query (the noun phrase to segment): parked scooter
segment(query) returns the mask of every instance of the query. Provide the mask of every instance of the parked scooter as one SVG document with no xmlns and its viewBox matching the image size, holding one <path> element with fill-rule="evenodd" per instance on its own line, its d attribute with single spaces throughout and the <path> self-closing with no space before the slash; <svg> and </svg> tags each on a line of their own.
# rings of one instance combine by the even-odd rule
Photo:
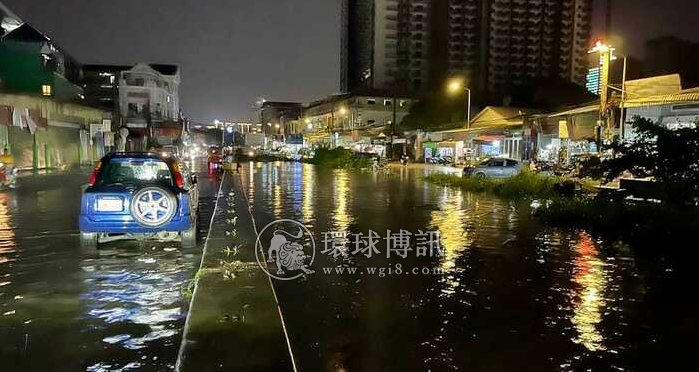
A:
<svg viewBox="0 0 699 372">
<path fill-rule="evenodd" d="M 0 187 L 5 188 L 14 188 L 16 185 L 16 181 L 19 170 L 14 167 L 14 160 L 11 154 L 6 150 L 0 157 Z"/>
</svg>

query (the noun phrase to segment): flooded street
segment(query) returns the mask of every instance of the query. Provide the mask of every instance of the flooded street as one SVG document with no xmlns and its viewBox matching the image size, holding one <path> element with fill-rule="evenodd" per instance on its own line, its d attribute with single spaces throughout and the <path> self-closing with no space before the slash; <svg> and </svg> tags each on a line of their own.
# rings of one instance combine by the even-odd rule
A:
<svg viewBox="0 0 699 372">
<path fill-rule="evenodd" d="M 379 174 L 322 169 L 298 163 L 254 163 L 243 166 L 240 180 L 252 205 L 258 229 L 281 217 L 302 221 L 315 237 L 316 253 L 311 273 L 293 281 L 274 281 L 295 363 L 303 371 L 446 370 L 652 370 L 677 368 L 690 362 L 697 351 L 697 299 L 679 284 L 692 281 L 691 270 L 658 256 L 639 256 L 632 248 L 599 240 L 584 231 L 564 231 L 547 228 L 533 218 L 527 202 L 514 202 L 429 185 L 420 180 L 427 170 L 418 167 L 398 168 Z M 92 252 L 79 249 L 77 223 L 79 188 L 85 175 L 58 179 L 46 178 L 34 186 L 0 193 L 0 356 L 7 370 L 67 371 L 172 370 L 175 366 L 189 301 L 187 290 L 201 259 L 201 249 L 183 250 L 178 243 L 114 242 Z M 378 235 L 374 255 L 355 254 L 351 238 L 339 245 L 348 255 L 327 252 L 325 232 L 345 232 Z M 201 221 L 209 221 L 214 208 L 217 181 L 200 173 Z M 439 230 L 444 255 L 417 255 L 416 233 Z M 387 229 L 394 234 L 402 230 L 413 234 L 407 256 L 387 255 Z M 208 225 L 200 223 L 200 236 L 206 236 Z"/>
<path fill-rule="evenodd" d="M 657 256 L 648 259 L 638 258 L 628 246 L 599 241 L 584 231 L 563 231 L 546 228 L 532 217 L 528 203 L 503 201 L 491 197 L 427 185 L 420 178 L 426 171 L 418 169 L 394 168 L 393 174 L 356 173 L 291 163 L 271 163 L 246 166 L 242 175 L 259 227 L 282 217 L 302 221 L 315 235 L 316 255 L 312 268 L 317 272 L 291 282 L 275 281 L 296 363 L 304 371 L 330 370 L 638 370 L 673 369 L 691 361 L 697 350 L 697 299 L 677 285 L 692 280 L 691 273 Z M 368 235 L 371 230 L 385 238 L 387 229 L 396 232 L 402 229 L 411 232 L 440 230 L 444 257 L 416 257 L 414 250 L 405 258 L 394 255 L 387 259 L 386 239 L 379 239 L 376 247 L 380 253 L 368 258 L 361 254 L 334 255 L 324 251 L 324 232 L 343 231 Z M 370 268 L 385 268 L 383 275 L 369 274 Z M 338 269 L 358 268 L 353 274 Z M 351 241 L 344 244 L 352 252 Z"/>
<path fill-rule="evenodd" d="M 1 370 L 46 371 L 168 370 L 174 367 L 189 300 L 183 293 L 199 266 L 201 249 L 183 250 L 178 242 L 169 243 L 147 242 L 143 245 L 133 242 L 115 242 L 104 245 L 97 251 L 81 250 L 78 239 L 77 215 L 79 211 L 80 186 L 87 178 L 87 173 L 65 176 L 40 176 L 16 190 L 0 192 L 0 340 Z M 213 210 L 217 182 L 201 174 L 201 220 L 208 221 Z M 209 224 L 201 224 L 199 234 L 204 236 Z"/>
</svg>

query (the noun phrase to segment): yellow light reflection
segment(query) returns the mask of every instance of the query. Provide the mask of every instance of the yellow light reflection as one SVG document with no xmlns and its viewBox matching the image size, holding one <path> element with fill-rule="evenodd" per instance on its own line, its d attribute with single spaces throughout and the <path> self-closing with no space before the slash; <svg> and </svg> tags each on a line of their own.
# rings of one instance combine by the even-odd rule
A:
<svg viewBox="0 0 699 372">
<path fill-rule="evenodd" d="M 16 247 L 14 229 L 11 222 L 11 218 L 8 206 L 8 195 L 3 193 L 4 194 L 0 194 L 0 264 L 13 261 L 14 259 L 7 257 L 14 253 Z"/>
<path fill-rule="evenodd" d="M 578 285 L 578 289 L 573 292 L 573 313 L 572 322 L 578 333 L 578 337 L 574 341 L 583 345 L 591 351 L 605 350 L 604 340 L 598 326 L 602 319 L 602 314 L 607 302 L 604 295 L 608 282 L 608 274 L 604 263 L 599 257 L 599 252 L 593 240 L 587 233 L 581 232 L 577 243 L 574 248 L 574 272 L 573 281 Z"/>
<path fill-rule="evenodd" d="M 351 202 L 351 198 L 349 186 L 349 176 L 346 171 L 338 170 L 335 174 L 334 201 L 335 207 L 332 217 L 332 220 L 336 231 L 341 232 L 348 231 L 352 218 L 349 212 L 348 206 Z"/>
<path fill-rule="evenodd" d="M 309 223 L 314 220 L 315 180 L 315 170 L 311 164 L 304 164 L 302 168 L 302 215 L 304 223 Z"/>
<path fill-rule="evenodd" d="M 444 188 L 439 210 L 432 211 L 430 229 L 439 229 L 442 246 L 444 250 L 444 255 L 441 260 L 440 265 L 445 274 L 443 279 L 447 287 L 442 291 L 448 295 L 454 294 L 456 289 L 460 284 L 459 280 L 460 276 L 453 272 L 456 267 L 456 262 L 470 244 L 471 238 L 466 231 L 465 226 L 471 215 L 463 206 L 464 198 L 463 192 L 459 190 L 451 190 Z"/>
</svg>

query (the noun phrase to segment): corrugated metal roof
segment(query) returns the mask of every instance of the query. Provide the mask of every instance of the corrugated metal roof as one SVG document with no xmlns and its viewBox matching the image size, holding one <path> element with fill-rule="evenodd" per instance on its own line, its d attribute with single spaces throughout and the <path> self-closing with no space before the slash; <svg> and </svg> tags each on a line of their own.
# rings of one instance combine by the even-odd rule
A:
<svg viewBox="0 0 699 372">
<path fill-rule="evenodd" d="M 628 99 L 623 103 L 623 107 L 627 108 L 649 106 L 654 106 L 678 103 L 691 102 L 699 102 L 699 92 L 694 93 L 688 93 L 665 95 L 659 95 L 634 99 Z"/>
</svg>

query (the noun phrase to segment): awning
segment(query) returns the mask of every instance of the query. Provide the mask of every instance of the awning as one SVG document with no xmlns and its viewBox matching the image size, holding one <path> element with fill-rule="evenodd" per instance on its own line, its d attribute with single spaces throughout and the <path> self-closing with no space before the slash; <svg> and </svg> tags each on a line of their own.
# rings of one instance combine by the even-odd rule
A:
<svg viewBox="0 0 699 372">
<path fill-rule="evenodd" d="M 593 105 L 589 105 L 572 109 L 565 111 L 556 113 L 549 115 L 549 118 L 553 118 L 566 116 L 573 115 L 589 113 L 597 111 L 601 108 L 599 104 L 595 104 Z"/>
</svg>

